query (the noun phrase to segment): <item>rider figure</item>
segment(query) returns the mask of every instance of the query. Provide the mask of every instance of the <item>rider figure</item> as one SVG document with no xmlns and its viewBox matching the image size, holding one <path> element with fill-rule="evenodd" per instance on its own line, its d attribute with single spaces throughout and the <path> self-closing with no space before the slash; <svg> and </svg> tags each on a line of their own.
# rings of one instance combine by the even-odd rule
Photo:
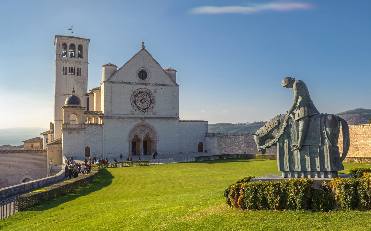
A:
<svg viewBox="0 0 371 231">
<path fill-rule="evenodd" d="M 319 112 L 314 105 L 312 101 L 307 87 L 304 82 L 300 80 L 296 80 L 292 77 L 285 77 L 282 81 L 281 85 L 286 88 L 292 88 L 294 95 L 294 103 L 290 109 L 287 113 L 287 115 L 291 115 L 295 121 L 299 124 L 298 130 L 298 134 L 297 143 L 293 145 L 293 150 L 299 150 L 302 148 L 307 132 L 309 125 L 309 117 L 314 115 L 319 114 Z"/>
</svg>

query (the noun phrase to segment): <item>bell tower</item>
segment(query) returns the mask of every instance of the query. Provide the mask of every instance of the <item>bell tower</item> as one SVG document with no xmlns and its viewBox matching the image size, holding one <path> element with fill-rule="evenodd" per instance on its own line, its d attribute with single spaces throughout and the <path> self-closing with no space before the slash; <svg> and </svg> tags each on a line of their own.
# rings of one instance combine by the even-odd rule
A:
<svg viewBox="0 0 371 231">
<path fill-rule="evenodd" d="M 70 96 L 74 88 L 75 92 L 75 95 L 81 99 L 81 106 L 86 107 L 85 93 L 87 93 L 88 77 L 88 48 L 90 40 L 89 39 L 73 36 L 56 35 L 54 43 L 56 52 L 55 61 L 56 68 L 55 81 L 55 93 L 54 116 L 54 139 L 61 139 L 63 118 L 62 108 L 67 97 Z"/>
</svg>

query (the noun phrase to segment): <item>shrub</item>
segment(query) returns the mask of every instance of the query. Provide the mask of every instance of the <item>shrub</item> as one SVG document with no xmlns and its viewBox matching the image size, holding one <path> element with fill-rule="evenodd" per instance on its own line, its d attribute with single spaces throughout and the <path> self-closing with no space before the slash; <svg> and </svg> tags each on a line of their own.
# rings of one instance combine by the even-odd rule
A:
<svg viewBox="0 0 371 231">
<path fill-rule="evenodd" d="M 34 191 L 24 194 L 20 195 L 17 199 L 17 205 L 19 211 L 23 211 L 28 209 L 44 201 L 53 199 L 59 196 L 65 195 L 72 192 L 79 187 L 87 184 L 91 182 L 97 174 L 99 172 L 92 172 L 87 175 L 83 175 L 77 178 L 75 178 L 54 184 Z"/>
<path fill-rule="evenodd" d="M 244 178 L 243 178 L 237 181 L 236 183 L 246 183 L 250 182 L 253 177 L 249 176 Z"/>
<path fill-rule="evenodd" d="M 354 209 L 358 207 L 358 197 L 357 188 L 359 181 L 360 180 L 352 178 L 346 179 L 337 178 L 328 183 L 332 189 L 333 194 L 334 192 L 335 199 L 339 208 L 344 209 Z"/>
<path fill-rule="evenodd" d="M 361 179 L 359 181 L 358 187 L 357 191 L 359 200 L 359 207 L 362 209 L 371 209 L 371 173 L 365 173 Z"/>
<path fill-rule="evenodd" d="M 329 211 L 335 208 L 336 206 L 334 195 L 331 190 L 331 189 L 327 184 L 323 183 L 319 188 L 312 188 L 311 196 L 312 194 L 311 203 L 311 209 L 315 211 Z"/>
<path fill-rule="evenodd" d="M 264 192 L 264 188 L 260 186 L 265 183 L 263 182 L 252 182 L 250 183 L 244 183 L 241 188 L 240 193 L 239 202 L 241 203 L 238 203 L 242 209 L 247 209 L 252 210 L 259 209 L 259 210 L 268 208 L 267 199 Z"/>
<path fill-rule="evenodd" d="M 329 181 L 325 181 L 321 184 L 315 187 L 313 180 L 309 179 L 292 179 L 276 181 L 255 181 L 251 182 L 251 177 L 247 177 L 230 186 L 225 190 L 224 195 L 229 206 L 239 208 L 245 210 L 262 210 L 266 209 L 275 210 L 303 210 L 326 211 L 337 209 L 371 209 L 371 173 L 366 173 L 360 178 L 336 178 Z"/>
<path fill-rule="evenodd" d="M 265 192 L 268 206 L 268 209 L 275 210 L 281 210 L 285 208 L 287 203 L 287 193 L 284 189 L 284 185 L 280 182 L 266 182 Z"/>
<path fill-rule="evenodd" d="M 299 210 L 302 209 L 308 209 L 310 205 L 311 191 L 311 186 L 313 183 L 313 181 L 309 179 L 291 179 L 285 182 L 286 183 L 285 187 L 287 190 L 287 209 Z"/>
<path fill-rule="evenodd" d="M 253 177 L 249 176 L 239 180 L 234 184 L 230 185 L 224 192 L 224 195 L 226 199 L 227 204 L 230 206 L 238 207 L 237 204 L 241 188 L 241 184 L 249 182 Z"/>
<path fill-rule="evenodd" d="M 351 173 L 352 177 L 356 178 L 360 178 L 366 173 L 371 173 L 371 168 L 355 168 L 350 170 L 350 175 Z"/>
</svg>

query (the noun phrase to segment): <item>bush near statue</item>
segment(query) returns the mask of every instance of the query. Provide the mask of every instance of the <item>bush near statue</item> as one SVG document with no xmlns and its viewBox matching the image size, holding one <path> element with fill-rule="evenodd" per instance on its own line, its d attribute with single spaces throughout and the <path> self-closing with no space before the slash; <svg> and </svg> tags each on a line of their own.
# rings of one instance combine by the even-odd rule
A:
<svg viewBox="0 0 371 231">
<path fill-rule="evenodd" d="M 293 105 L 285 115 L 278 115 L 268 122 L 254 134 L 254 139 L 258 150 L 263 152 L 273 145 L 277 144 L 277 153 L 278 167 L 284 178 L 299 178 L 303 177 L 312 178 L 329 178 L 336 177 L 339 171 L 344 169 L 342 162 L 346 156 L 350 145 L 349 134 L 349 128 L 347 122 L 338 116 L 331 114 L 322 114 L 317 110 L 312 101 L 307 87 L 303 81 L 290 77 L 285 77 L 282 82 L 283 87 L 293 89 L 294 97 Z M 338 145 L 338 140 L 341 129 L 343 136 L 343 151 L 340 153 Z"/>
<path fill-rule="evenodd" d="M 227 188 L 224 193 L 226 202 L 229 206 L 245 210 L 306 210 L 319 211 L 342 210 L 356 209 L 361 210 L 371 210 L 371 168 L 355 169 L 351 170 L 351 178 L 337 178 L 330 180 L 323 181 L 317 187 L 313 187 L 314 179 L 294 179 L 274 181 L 254 181 L 254 177 L 246 177 L 238 181 Z"/>
</svg>

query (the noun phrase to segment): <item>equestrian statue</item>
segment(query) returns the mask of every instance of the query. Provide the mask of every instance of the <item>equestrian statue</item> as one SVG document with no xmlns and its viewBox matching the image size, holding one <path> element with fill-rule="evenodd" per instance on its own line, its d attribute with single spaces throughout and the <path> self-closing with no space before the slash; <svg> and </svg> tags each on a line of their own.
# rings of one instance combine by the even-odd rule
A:
<svg viewBox="0 0 371 231">
<path fill-rule="evenodd" d="M 284 178 L 329 178 L 336 177 L 339 171 L 344 169 L 342 162 L 346 156 L 350 145 L 349 132 L 349 128 L 347 122 L 339 116 L 331 114 L 320 114 L 312 101 L 308 89 L 304 82 L 291 77 L 287 77 L 282 80 L 282 86 L 286 88 L 293 88 L 294 101 L 291 107 L 285 115 L 278 115 L 269 121 L 253 135 L 257 146 L 258 151 L 263 152 L 268 148 L 274 145 L 277 145 L 277 155 L 278 167 Z M 338 142 L 340 131 L 342 132 L 342 149 L 340 153 Z"/>
</svg>

